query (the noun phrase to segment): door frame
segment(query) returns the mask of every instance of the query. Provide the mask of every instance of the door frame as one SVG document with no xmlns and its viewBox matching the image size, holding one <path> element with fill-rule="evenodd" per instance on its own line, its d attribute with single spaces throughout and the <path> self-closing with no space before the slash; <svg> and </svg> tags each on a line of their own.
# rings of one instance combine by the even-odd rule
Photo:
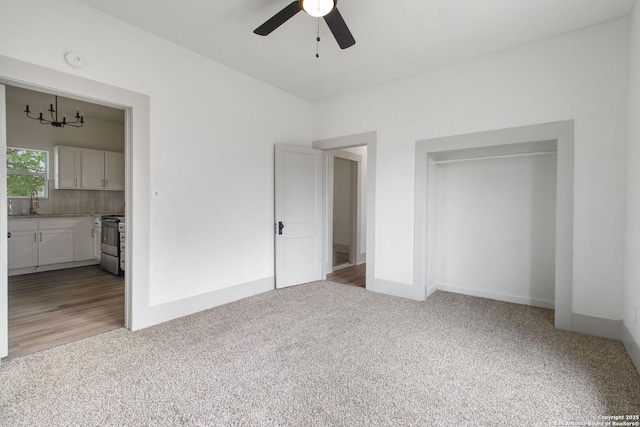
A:
<svg viewBox="0 0 640 427">
<path fill-rule="evenodd" d="M 6 357 L 8 353 L 8 254 L 7 249 L 8 243 L 6 238 L 8 231 L 7 185 L 6 154 L 7 141 L 6 122 L 6 93 L 4 84 L 0 80 L 0 357 Z"/>
<path fill-rule="evenodd" d="M 0 84 L 9 85 L 71 98 L 124 110 L 125 122 L 125 196 L 127 224 L 126 243 L 127 247 L 126 256 L 127 273 L 125 277 L 125 327 L 132 330 L 138 329 L 136 318 L 143 317 L 148 301 L 149 240 L 148 236 L 149 198 L 142 195 L 141 188 L 147 194 L 148 180 L 149 114 L 149 96 L 52 69 L 6 57 L 0 55 Z M 8 272 L 6 262 L 0 262 L 0 328 L 8 322 L 8 305 L 3 305 L 7 298 L 8 287 L 7 282 Z M 5 159 L 0 167 L 0 179 L 5 185 L 0 185 L 0 200 L 6 200 L 6 155 L 0 154 L 0 160 Z M 0 330 L 0 357 L 5 357 L 8 352 L 8 329 Z M 0 235 L 7 236 L 7 219 L 3 208 L 0 223 Z M 6 242 L 0 245 L 0 259 L 6 260 L 7 256 Z M 6 138 L 0 138 L 0 151 L 6 153 Z M 138 156 L 137 166 L 148 165 L 133 172 L 134 155 Z M 6 118 L 5 104 L 0 109 Z M 137 314 L 134 318 L 134 307 Z M 133 142 L 135 138 L 136 142 L 135 148 Z"/>
<path fill-rule="evenodd" d="M 361 146 L 367 146 L 367 174 L 366 237 L 366 289 L 370 291 L 377 291 L 375 275 L 375 237 L 376 177 L 377 131 L 371 131 L 369 132 L 342 136 L 314 141 L 311 147 L 326 151 Z M 324 203 L 323 228 L 325 236 L 328 236 L 329 224 L 329 219 L 327 213 L 328 196 L 327 185 L 325 185 L 324 194 Z M 326 267 L 331 261 L 327 255 L 329 253 L 328 246 L 329 242 L 324 238 L 323 258 L 324 256 L 323 265 L 325 266 L 324 279 L 328 273 Z M 327 181 L 328 176 L 325 176 L 325 184 Z"/>
</svg>

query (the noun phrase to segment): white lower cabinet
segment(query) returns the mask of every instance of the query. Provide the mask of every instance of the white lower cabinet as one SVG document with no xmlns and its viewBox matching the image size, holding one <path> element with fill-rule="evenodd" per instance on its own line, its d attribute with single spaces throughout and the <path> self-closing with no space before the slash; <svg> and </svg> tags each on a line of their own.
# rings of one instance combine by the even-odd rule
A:
<svg viewBox="0 0 640 427">
<path fill-rule="evenodd" d="M 8 225 L 9 236 L 8 241 L 8 270 L 24 269 L 31 267 L 49 266 L 47 270 L 59 263 L 61 268 L 70 267 L 69 263 L 76 261 L 82 261 L 93 260 L 93 251 L 94 245 L 92 233 L 93 218 L 89 217 L 79 217 L 75 218 L 65 218 L 31 219 L 9 220 Z M 22 274 L 30 271 L 22 271 L 15 274 Z"/>
<path fill-rule="evenodd" d="M 68 229 L 38 230 L 38 265 L 40 266 L 66 262 L 70 262 L 74 260 L 73 243 L 73 228 Z"/>
<path fill-rule="evenodd" d="M 94 255 L 94 248 L 93 217 L 89 216 L 79 217 L 74 218 L 73 227 L 73 261 L 79 261 L 92 260 Z"/>
<path fill-rule="evenodd" d="M 9 231 L 8 246 L 8 268 L 10 269 L 36 266 L 38 261 L 37 230 L 29 231 L 21 230 L 23 231 Z"/>
</svg>

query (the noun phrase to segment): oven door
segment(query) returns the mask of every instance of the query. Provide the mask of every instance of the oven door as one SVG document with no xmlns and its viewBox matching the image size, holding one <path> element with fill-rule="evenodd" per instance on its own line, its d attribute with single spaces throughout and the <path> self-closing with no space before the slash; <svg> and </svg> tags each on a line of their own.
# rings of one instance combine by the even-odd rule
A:
<svg viewBox="0 0 640 427">
<path fill-rule="evenodd" d="M 101 229 L 101 252 L 117 257 L 119 255 L 118 251 L 119 247 L 119 243 L 118 221 L 111 220 L 107 219 L 103 219 Z"/>
<path fill-rule="evenodd" d="M 116 275 L 119 275 L 122 270 L 120 268 L 119 258 L 116 256 L 112 256 L 106 253 L 101 253 L 101 258 L 100 267 L 104 270 Z"/>
</svg>

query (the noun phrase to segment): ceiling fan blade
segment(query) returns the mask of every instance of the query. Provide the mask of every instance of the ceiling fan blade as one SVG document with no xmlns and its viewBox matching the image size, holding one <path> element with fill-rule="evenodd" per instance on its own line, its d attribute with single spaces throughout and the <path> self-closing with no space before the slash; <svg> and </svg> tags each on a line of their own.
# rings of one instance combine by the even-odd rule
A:
<svg viewBox="0 0 640 427">
<path fill-rule="evenodd" d="M 260 35 L 265 36 L 269 34 L 284 23 L 291 18 L 296 14 L 301 11 L 301 9 L 299 1 L 294 1 L 279 12 L 256 29 L 255 28 L 254 33 Z"/>
<path fill-rule="evenodd" d="M 351 33 L 337 8 L 334 8 L 331 12 L 324 17 L 324 19 L 333 34 L 341 49 L 345 49 L 352 46 L 356 43 L 354 38 Z"/>
</svg>

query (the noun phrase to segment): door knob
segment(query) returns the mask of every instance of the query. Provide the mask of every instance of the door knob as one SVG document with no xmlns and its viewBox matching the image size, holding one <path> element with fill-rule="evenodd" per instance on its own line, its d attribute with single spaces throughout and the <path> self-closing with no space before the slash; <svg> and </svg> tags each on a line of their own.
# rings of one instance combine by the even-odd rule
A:
<svg viewBox="0 0 640 427">
<path fill-rule="evenodd" d="M 7 238 L 11 238 L 11 232 L 8 232 L 7 234 Z"/>
<path fill-rule="evenodd" d="M 282 231 L 284 227 L 284 224 L 280 221 L 278 224 L 278 234 L 281 235 L 283 234 Z"/>
</svg>

